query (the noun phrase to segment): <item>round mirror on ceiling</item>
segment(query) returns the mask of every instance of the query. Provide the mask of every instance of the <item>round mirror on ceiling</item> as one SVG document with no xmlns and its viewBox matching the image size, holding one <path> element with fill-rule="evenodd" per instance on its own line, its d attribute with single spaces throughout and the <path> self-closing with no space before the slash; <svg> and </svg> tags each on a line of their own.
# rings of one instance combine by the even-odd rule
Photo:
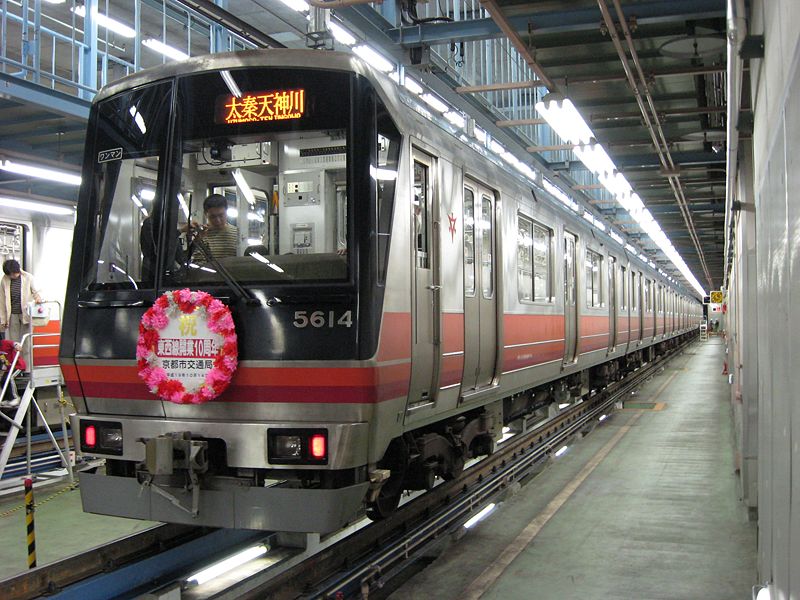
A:
<svg viewBox="0 0 800 600">
<path fill-rule="evenodd" d="M 660 46 L 659 51 L 662 55 L 677 58 L 693 58 L 711 56 L 719 54 L 724 54 L 726 51 L 726 41 L 725 37 L 714 35 L 696 35 L 694 36 L 682 36 L 669 40 Z"/>
</svg>

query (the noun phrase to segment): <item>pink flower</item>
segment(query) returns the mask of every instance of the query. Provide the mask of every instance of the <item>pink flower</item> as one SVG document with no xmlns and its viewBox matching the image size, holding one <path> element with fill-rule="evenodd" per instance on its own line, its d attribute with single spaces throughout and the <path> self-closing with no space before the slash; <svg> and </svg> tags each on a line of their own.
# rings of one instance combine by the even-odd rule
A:
<svg viewBox="0 0 800 600">
<path fill-rule="evenodd" d="M 212 315 L 209 320 L 209 328 L 216 333 L 225 334 L 234 329 L 234 323 L 232 317 L 228 311 L 216 315 Z"/>
<path fill-rule="evenodd" d="M 216 397 L 216 393 L 213 388 L 206 385 L 204 385 L 199 389 L 198 394 L 200 398 L 199 401 L 208 401 L 212 400 Z"/>
</svg>

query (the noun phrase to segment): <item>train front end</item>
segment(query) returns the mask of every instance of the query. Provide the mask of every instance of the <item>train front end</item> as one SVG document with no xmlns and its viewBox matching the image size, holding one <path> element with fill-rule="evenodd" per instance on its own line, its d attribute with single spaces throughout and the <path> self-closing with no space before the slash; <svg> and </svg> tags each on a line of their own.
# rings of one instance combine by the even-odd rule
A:
<svg viewBox="0 0 800 600">
<path fill-rule="evenodd" d="M 400 138 L 368 78 L 350 56 L 307 51 L 267 51 L 208 57 L 131 76 L 98 94 L 91 112 L 60 352 L 62 371 L 78 411 L 71 421 L 82 455 L 105 459 L 105 469 L 81 475 L 81 494 L 86 511 L 143 519 L 221 527 L 310 532 L 329 532 L 353 518 L 376 481 L 371 469 L 383 450 L 375 445 L 374 414 L 403 387 L 376 364 L 382 319 L 394 191 Z"/>
</svg>

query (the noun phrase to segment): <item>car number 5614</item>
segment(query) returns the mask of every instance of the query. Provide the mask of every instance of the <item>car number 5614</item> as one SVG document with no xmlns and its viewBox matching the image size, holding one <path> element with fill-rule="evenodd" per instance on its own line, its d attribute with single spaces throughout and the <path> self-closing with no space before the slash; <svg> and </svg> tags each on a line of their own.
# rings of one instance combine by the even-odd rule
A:
<svg viewBox="0 0 800 600">
<path fill-rule="evenodd" d="M 305 328 L 309 326 L 316 328 L 332 328 L 336 326 L 343 326 L 348 328 L 352 326 L 352 311 L 347 310 L 337 318 L 335 311 L 295 311 L 293 325 L 298 328 Z"/>
</svg>

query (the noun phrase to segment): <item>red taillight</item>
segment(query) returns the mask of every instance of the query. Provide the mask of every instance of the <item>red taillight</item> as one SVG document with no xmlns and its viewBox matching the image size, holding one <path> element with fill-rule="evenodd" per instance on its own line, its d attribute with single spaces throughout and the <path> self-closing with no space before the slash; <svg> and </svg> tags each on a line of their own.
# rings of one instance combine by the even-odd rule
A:
<svg viewBox="0 0 800 600">
<path fill-rule="evenodd" d="M 92 448 L 96 446 L 97 438 L 96 429 L 94 425 L 90 425 L 85 428 L 84 433 L 84 446 Z"/>
<path fill-rule="evenodd" d="M 310 442 L 310 446 L 311 456 L 316 459 L 324 459 L 326 456 L 326 439 L 324 435 L 320 434 L 316 434 L 311 436 Z"/>
</svg>

